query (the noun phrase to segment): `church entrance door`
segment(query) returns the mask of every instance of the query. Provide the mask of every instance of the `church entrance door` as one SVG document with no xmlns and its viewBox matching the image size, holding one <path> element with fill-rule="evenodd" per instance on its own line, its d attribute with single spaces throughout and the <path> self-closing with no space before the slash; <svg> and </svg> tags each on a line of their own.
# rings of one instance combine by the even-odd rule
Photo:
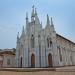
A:
<svg viewBox="0 0 75 75">
<path fill-rule="evenodd" d="M 52 67 L 52 57 L 51 53 L 49 53 L 48 58 L 48 63 L 49 67 Z"/>
<path fill-rule="evenodd" d="M 21 59 L 20 64 L 21 69 L 22 67 L 22 56 L 21 58 L 20 61 Z"/>
<path fill-rule="evenodd" d="M 34 68 L 35 66 L 35 55 L 33 53 L 31 56 L 31 67 Z"/>
</svg>

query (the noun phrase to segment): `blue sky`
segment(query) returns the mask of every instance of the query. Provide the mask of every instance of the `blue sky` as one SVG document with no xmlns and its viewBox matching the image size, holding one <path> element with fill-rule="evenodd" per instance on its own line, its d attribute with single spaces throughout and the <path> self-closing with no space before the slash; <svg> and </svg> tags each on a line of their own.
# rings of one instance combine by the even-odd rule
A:
<svg viewBox="0 0 75 75">
<path fill-rule="evenodd" d="M 27 11 L 29 15 L 29 20 L 30 18 L 32 7 L 34 4 L 37 9 L 38 14 L 40 21 L 44 22 L 43 23 L 43 27 L 45 27 L 46 23 L 46 16 L 48 13 L 49 17 L 53 17 L 54 26 L 56 31 L 56 32 L 65 37 L 75 42 L 75 0 L 0 0 L 0 48 L 4 49 L 5 48 L 15 48 L 16 46 L 16 38 L 18 31 L 21 33 L 23 24 L 25 27 L 25 15 Z"/>
</svg>

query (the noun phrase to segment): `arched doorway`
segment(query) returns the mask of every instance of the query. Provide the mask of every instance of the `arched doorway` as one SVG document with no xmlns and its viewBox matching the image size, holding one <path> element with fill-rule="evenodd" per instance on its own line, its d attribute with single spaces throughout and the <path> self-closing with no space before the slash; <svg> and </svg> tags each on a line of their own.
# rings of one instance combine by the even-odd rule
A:
<svg viewBox="0 0 75 75">
<path fill-rule="evenodd" d="M 35 66 L 35 55 L 33 53 L 31 56 L 31 67 L 34 68 Z"/>
<path fill-rule="evenodd" d="M 20 59 L 20 66 L 22 69 L 22 56 Z"/>
<path fill-rule="evenodd" d="M 52 67 L 52 56 L 50 52 L 48 55 L 48 63 L 49 67 Z"/>
</svg>

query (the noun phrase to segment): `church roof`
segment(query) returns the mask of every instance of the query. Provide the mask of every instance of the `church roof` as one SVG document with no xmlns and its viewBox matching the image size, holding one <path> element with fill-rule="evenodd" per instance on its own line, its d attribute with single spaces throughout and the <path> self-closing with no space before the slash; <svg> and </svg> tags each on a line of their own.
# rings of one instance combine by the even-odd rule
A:
<svg viewBox="0 0 75 75">
<path fill-rule="evenodd" d="M 72 41 L 56 33 L 56 36 L 58 36 L 66 40 L 75 45 L 75 42 Z"/>
</svg>

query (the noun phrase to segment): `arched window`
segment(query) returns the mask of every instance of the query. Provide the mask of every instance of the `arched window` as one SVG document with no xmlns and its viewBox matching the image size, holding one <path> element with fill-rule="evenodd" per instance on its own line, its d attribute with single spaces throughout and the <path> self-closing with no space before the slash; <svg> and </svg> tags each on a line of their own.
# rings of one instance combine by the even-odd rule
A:
<svg viewBox="0 0 75 75">
<path fill-rule="evenodd" d="M 52 41 L 50 41 L 50 47 L 52 47 Z"/>
<path fill-rule="evenodd" d="M 47 47 L 49 47 L 47 48 L 52 47 L 52 43 L 51 38 L 48 37 L 47 40 Z"/>
<path fill-rule="evenodd" d="M 34 48 L 34 36 L 32 34 L 31 39 L 31 48 Z"/>
<path fill-rule="evenodd" d="M 49 49 L 49 36 L 47 39 L 47 46 Z"/>
<path fill-rule="evenodd" d="M 49 38 L 50 46 L 51 48 L 52 46 L 52 42 L 51 38 Z"/>
</svg>

